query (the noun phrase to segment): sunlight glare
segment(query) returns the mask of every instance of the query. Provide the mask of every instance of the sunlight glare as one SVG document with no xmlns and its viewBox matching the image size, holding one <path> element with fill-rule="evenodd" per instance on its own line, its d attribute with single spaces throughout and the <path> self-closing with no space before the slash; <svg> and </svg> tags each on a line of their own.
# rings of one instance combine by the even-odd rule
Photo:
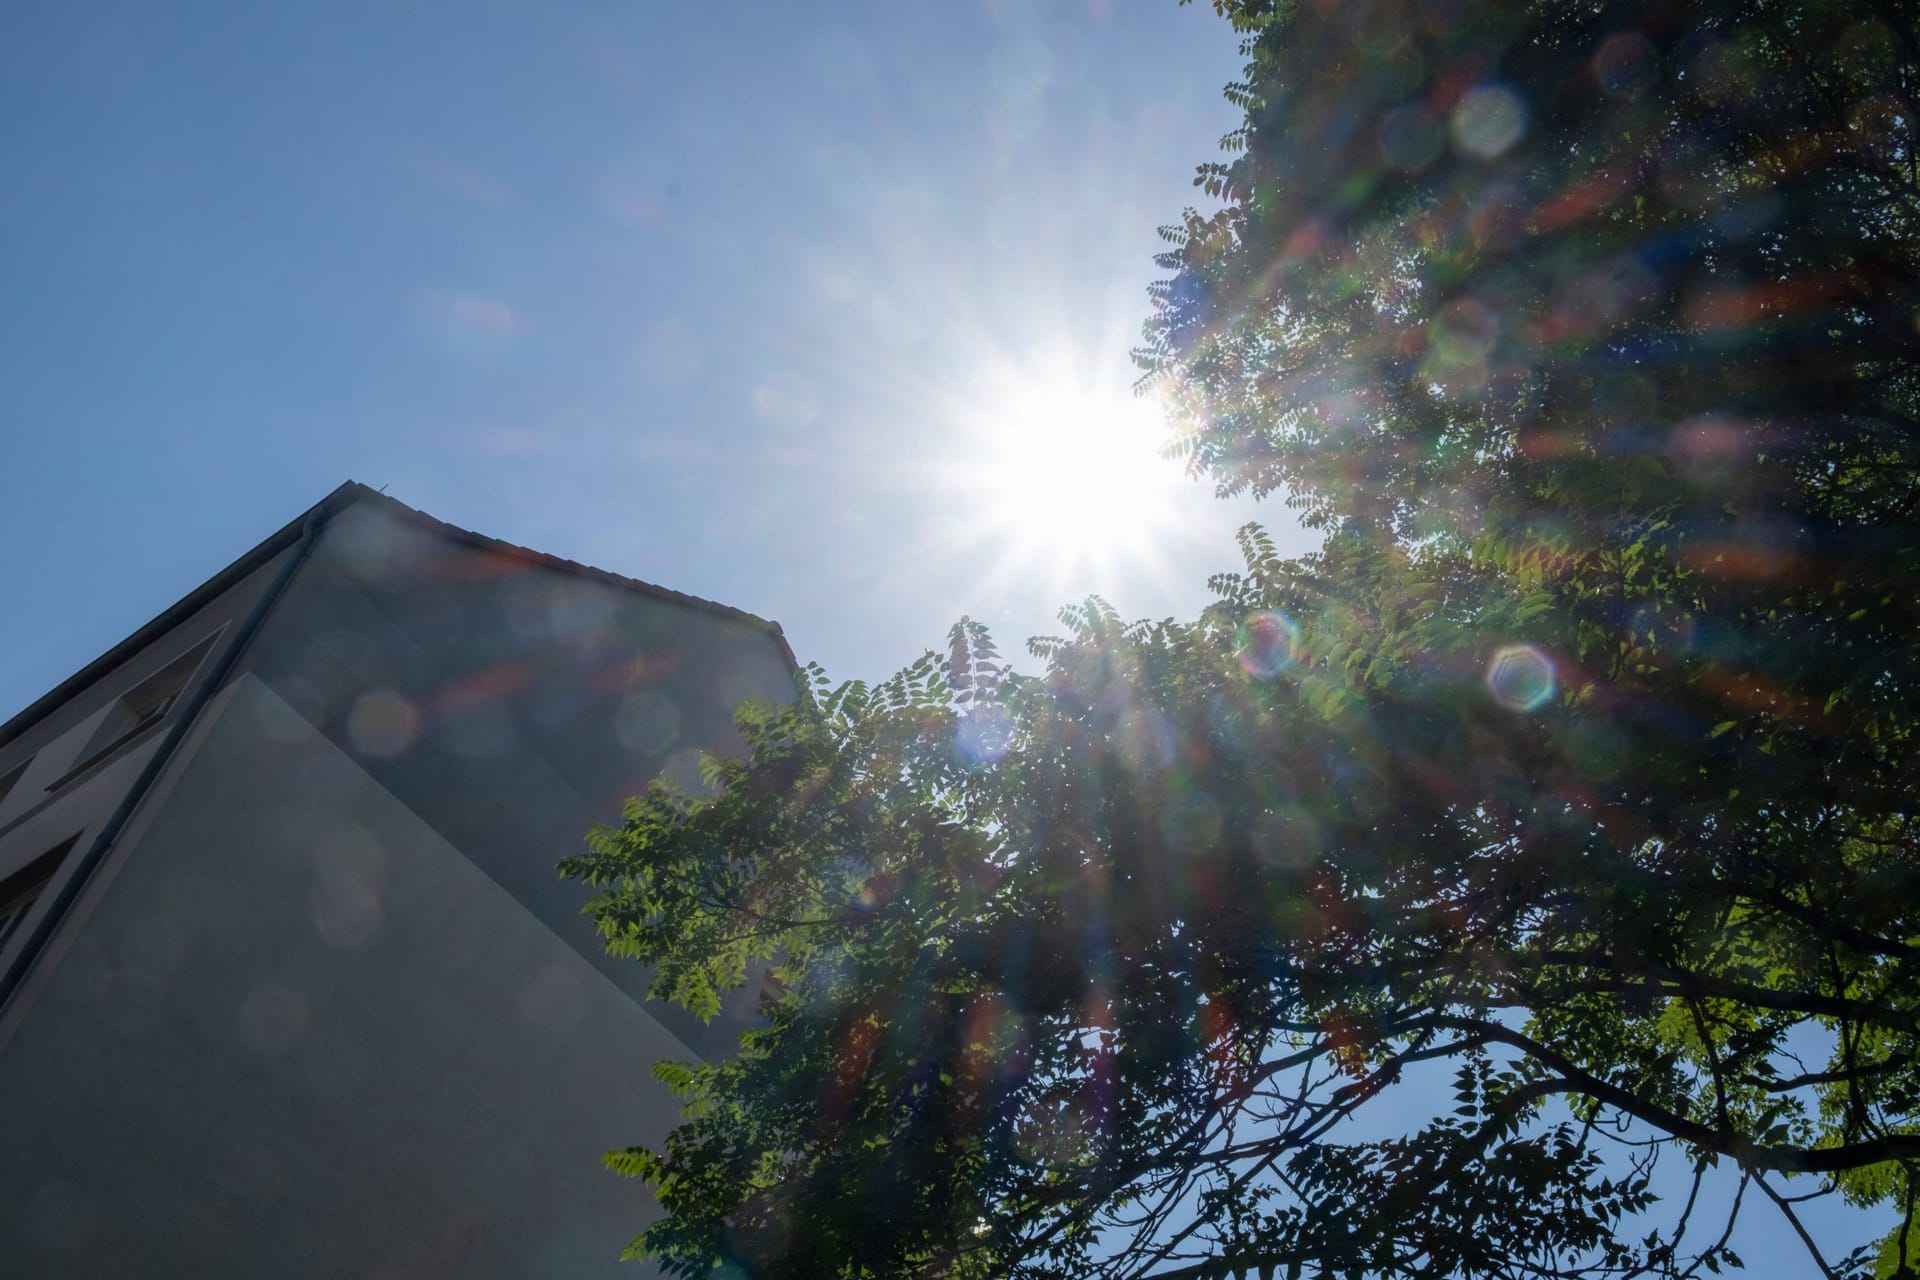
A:
<svg viewBox="0 0 1920 1280">
<path fill-rule="evenodd" d="M 1161 455 L 1169 434 L 1157 398 L 1133 396 L 1117 376 L 1108 387 L 1066 372 L 1009 375 L 971 415 L 969 471 L 980 518 L 1016 560 L 1046 562 L 1057 568 L 1081 565 L 1098 568 L 1151 558 L 1157 540 L 1173 519 L 1177 496 L 1192 485 L 1179 462 Z"/>
</svg>

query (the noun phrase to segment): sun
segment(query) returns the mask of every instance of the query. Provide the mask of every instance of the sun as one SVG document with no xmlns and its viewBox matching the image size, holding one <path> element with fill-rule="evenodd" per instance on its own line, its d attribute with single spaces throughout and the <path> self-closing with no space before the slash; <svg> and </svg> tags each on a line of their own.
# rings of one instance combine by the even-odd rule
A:
<svg viewBox="0 0 1920 1280">
<path fill-rule="evenodd" d="M 998 544 L 1007 568 L 1109 571 L 1152 559 L 1175 514 L 1178 500 L 1191 483 L 1180 464 L 1164 455 L 1169 433 L 1157 396 L 1135 396 L 1119 370 L 1083 372 L 1067 367 L 1001 370 L 965 410 L 960 438 L 968 503 L 983 535 Z"/>
</svg>

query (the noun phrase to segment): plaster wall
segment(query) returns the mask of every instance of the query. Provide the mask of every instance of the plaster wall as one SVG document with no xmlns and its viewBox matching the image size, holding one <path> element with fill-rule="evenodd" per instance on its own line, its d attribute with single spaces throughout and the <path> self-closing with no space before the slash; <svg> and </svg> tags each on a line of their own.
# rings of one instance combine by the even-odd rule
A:
<svg viewBox="0 0 1920 1280">
<path fill-rule="evenodd" d="M 78 930 L 0 1057 L 0 1248 L 11 1274 L 51 1277 L 261 1275 L 289 1277 L 646 1275 L 614 1261 L 647 1212 L 643 1191 L 604 1172 L 598 1155 L 617 1141 L 657 1139 L 672 1123 L 671 1103 L 645 1073 L 649 1061 L 690 1051 L 262 682 L 247 676 L 223 698 L 200 747 L 133 849 L 106 874 Z"/>
<path fill-rule="evenodd" d="M 25 770 L 0 801 L 0 881 L 17 872 L 72 836 L 76 849 L 84 847 L 120 802 L 163 739 L 171 721 L 163 722 L 76 771 L 114 701 L 202 641 L 217 634 L 215 652 L 237 622 L 248 613 L 281 565 L 277 556 L 39 718 L 0 745 L 0 777 L 24 764 Z M 18 949 L 74 863 L 70 856 L 35 907 L 0 948 L 0 964 L 6 963 Z M 206 676 L 211 654 L 190 683 L 189 690 Z M 0 1014 L 0 1036 L 15 1011 Z"/>
<path fill-rule="evenodd" d="M 733 712 L 743 699 L 791 700 L 792 671 L 771 629 L 753 623 L 459 542 L 371 505 L 357 505 L 334 517 L 252 648 L 246 666 L 492 879 L 632 997 L 643 999 L 650 974 L 635 963 L 608 957 L 581 909 L 587 893 L 555 872 L 558 860 L 579 850 L 589 828 L 618 819 L 623 803 L 661 773 L 695 785 L 702 752 L 738 748 Z M 673 1008 L 655 1007 L 656 1015 L 702 1053 L 726 1047 L 753 1010 L 744 1000 L 709 1027 Z"/>
<path fill-rule="evenodd" d="M 649 1211 L 645 1190 L 607 1174 L 598 1158 L 608 1147 L 660 1138 L 675 1120 L 675 1103 L 647 1072 L 652 1060 L 721 1051 L 752 1010 L 742 1002 L 712 1027 L 644 1000 L 646 972 L 606 956 L 581 910 L 586 891 L 557 877 L 555 863 L 660 772 L 694 781 L 699 752 L 738 746 L 731 715 L 741 698 L 791 698 L 791 671 L 775 632 L 749 621 L 463 541 L 369 502 L 335 514 L 243 658 L 79 900 L 28 983 L 0 1014 L 0 1255 L 23 1274 L 53 1276 L 648 1275 L 613 1261 Z M 76 697 L 10 747 L 38 751 L 76 740 L 116 692 L 103 687 L 91 712 Z M 148 742 L 86 783 L 86 823 L 103 820 L 153 747 Z M 128 685 L 202 636 L 186 623 L 125 664 Z M 272 563 L 199 616 L 244 612 Z"/>
</svg>

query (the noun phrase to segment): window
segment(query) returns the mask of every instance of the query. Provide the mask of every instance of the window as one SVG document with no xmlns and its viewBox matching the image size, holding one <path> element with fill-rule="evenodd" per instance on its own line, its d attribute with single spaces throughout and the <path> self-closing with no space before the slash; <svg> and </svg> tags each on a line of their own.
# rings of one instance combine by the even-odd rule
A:
<svg viewBox="0 0 1920 1280">
<path fill-rule="evenodd" d="M 116 700 L 76 766 L 67 774 L 68 778 L 141 734 L 164 719 L 184 692 L 219 635 L 216 631 Z"/>
<path fill-rule="evenodd" d="M 4 804 L 8 796 L 15 788 L 31 763 L 31 757 L 0 776 L 0 804 Z"/>
<path fill-rule="evenodd" d="M 78 839 L 76 834 L 55 846 L 0 883 L 0 946 L 4 946 L 20 928 L 30 910 L 37 901 Z"/>
</svg>

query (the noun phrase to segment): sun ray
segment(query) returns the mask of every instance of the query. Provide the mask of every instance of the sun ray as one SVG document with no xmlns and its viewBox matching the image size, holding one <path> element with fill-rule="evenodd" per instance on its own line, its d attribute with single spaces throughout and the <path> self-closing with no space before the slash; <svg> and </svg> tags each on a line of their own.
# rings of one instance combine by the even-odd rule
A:
<svg viewBox="0 0 1920 1280">
<path fill-rule="evenodd" d="M 1183 491 L 1193 487 L 1179 463 L 1163 455 L 1168 432 L 1157 399 L 1130 394 L 1121 369 L 1083 367 L 1063 359 L 1029 364 L 1001 363 L 979 379 L 954 407 L 953 453 L 944 468 L 969 526 L 964 535 L 991 558 L 986 584 L 1028 578 L 1070 591 L 1085 580 L 1104 581 L 1152 567 L 1178 518 Z"/>
</svg>

